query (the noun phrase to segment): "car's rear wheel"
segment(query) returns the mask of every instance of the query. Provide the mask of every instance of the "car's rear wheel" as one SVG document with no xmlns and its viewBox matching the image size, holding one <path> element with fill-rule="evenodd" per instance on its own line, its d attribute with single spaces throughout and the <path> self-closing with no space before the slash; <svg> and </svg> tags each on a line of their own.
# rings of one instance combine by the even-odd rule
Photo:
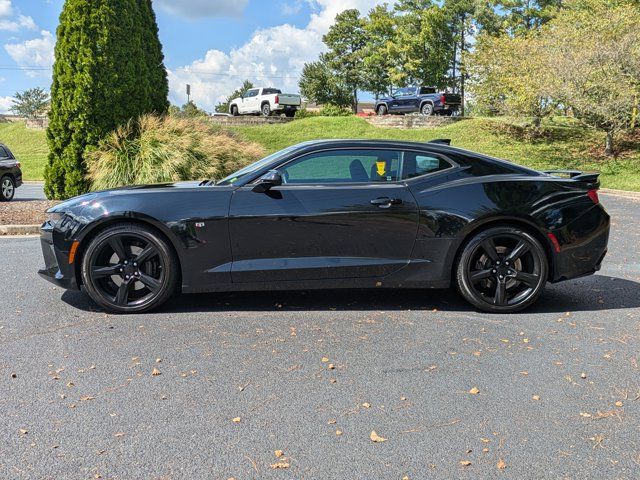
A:
<svg viewBox="0 0 640 480">
<path fill-rule="evenodd" d="M 267 103 L 266 103 L 262 106 L 261 111 L 263 116 L 265 117 L 269 117 L 271 114 L 271 109 L 269 104 Z"/>
<path fill-rule="evenodd" d="M 120 224 L 101 231 L 90 243 L 83 254 L 81 271 L 83 284 L 91 298 L 99 305 L 109 311 L 117 313 L 138 313 L 148 311 L 158 307 L 166 301 L 175 291 L 178 279 L 178 263 L 175 254 L 165 239 L 153 229 L 135 224 Z"/>
<path fill-rule="evenodd" d="M 426 103 L 422 105 L 421 110 L 421 114 L 425 116 L 431 116 L 434 112 L 434 108 L 432 104 L 430 103 Z"/>
<path fill-rule="evenodd" d="M 14 179 L 7 175 L 0 178 L 0 201 L 11 201 L 15 195 L 16 185 Z"/>
<path fill-rule="evenodd" d="M 467 301 L 482 311 L 497 313 L 507 313 L 520 311 L 532 305 L 541 295 L 548 277 L 548 263 L 545 251 L 539 241 L 527 232 L 517 227 L 505 226 L 491 228 L 477 234 L 464 246 L 457 265 L 456 277 L 458 289 Z"/>
<path fill-rule="evenodd" d="M 386 105 L 379 105 L 376 111 L 378 116 L 383 116 L 387 114 L 388 112 Z"/>
</svg>

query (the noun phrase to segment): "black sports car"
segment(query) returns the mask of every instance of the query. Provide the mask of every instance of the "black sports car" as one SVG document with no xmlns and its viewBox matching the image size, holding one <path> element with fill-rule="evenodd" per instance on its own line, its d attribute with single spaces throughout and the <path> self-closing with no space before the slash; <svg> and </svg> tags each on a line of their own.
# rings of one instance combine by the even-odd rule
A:
<svg viewBox="0 0 640 480">
<path fill-rule="evenodd" d="M 41 240 L 46 266 L 39 274 L 66 289 L 84 288 L 95 302 L 111 312 L 146 312 L 164 303 L 176 290 L 188 293 L 218 291 L 335 288 L 444 288 L 455 284 L 465 299 L 482 311 L 511 313 L 528 307 L 538 299 L 547 281 L 555 282 L 595 273 L 606 255 L 610 221 L 598 198 L 598 175 L 564 171 L 565 176 L 539 172 L 504 161 L 449 146 L 445 140 L 426 143 L 362 140 L 313 141 L 286 148 L 217 182 L 193 182 L 132 187 L 86 194 L 49 209 Z"/>
<path fill-rule="evenodd" d="M 23 182 L 20 162 L 16 159 L 6 145 L 0 144 L 0 201 L 11 201 L 14 197 L 16 189 L 21 186 Z"/>
</svg>

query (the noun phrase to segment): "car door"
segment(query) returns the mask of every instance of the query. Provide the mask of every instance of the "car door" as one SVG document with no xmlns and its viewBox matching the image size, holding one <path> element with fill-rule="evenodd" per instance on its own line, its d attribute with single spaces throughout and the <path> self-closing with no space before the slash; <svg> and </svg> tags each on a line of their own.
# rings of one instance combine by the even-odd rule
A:
<svg viewBox="0 0 640 480">
<path fill-rule="evenodd" d="M 259 89 L 251 89 L 246 92 L 242 97 L 242 101 L 240 109 L 240 113 L 253 113 L 258 110 L 255 106 L 256 99 L 259 91 Z"/>
<path fill-rule="evenodd" d="M 393 273 L 408 264 L 416 238 L 418 223 L 418 208 L 413 196 L 404 182 L 398 181 L 402 153 L 389 150 L 369 149 L 338 149 L 308 154 L 289 162 L 279 168 L 284 184 L 263 193 L 253 192 L 251 183 L 235 191 L 231 201 L 229 223 L 232 248 L 232 281 L 236 283 L 380 277 Z"/>
<path fill-rule="evenodd" d="M 418 98 L 416 94 L 416 89 L 412 88 L 407 88 L 401 100 L 400 105 L 400 111 L 404 113 L 408 113 L 417 111 L 416 103 Z"/>
</svg>

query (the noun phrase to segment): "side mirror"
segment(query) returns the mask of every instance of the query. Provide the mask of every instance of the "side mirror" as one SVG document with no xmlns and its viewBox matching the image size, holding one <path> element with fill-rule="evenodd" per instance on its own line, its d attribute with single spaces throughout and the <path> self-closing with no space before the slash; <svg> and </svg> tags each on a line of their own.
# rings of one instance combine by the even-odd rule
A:
<svg viewBox="0 0 640 480">
<path fill-rule="evenodd" d="M 282 185 L 282 176 L 279 171 L 275 170 L 270 170 L 260 178 L 256 184 L 251 191 L 258 193 L 264 193 L 270 190 L 271 188 Z"/>
</svg>

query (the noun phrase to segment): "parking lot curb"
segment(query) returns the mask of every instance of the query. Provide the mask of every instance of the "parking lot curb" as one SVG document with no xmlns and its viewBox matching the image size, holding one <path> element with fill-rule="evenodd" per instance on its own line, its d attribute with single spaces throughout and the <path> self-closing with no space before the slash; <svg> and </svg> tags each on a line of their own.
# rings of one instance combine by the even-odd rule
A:
<svg viewBox="0 0 640 480">
<path fill-rule="evenodd" d="M 0 236 L 26 235 L 38 235 L 40 232 L 40 225 L 0 225 Z"/>
<path fill-rule="evenodd" d="M 640 200 L 640 192 L 620 190 L 611 189 L 605 188 L 601 188 L 600 191 L 602 193 L 631 199 Z"/>
</svg>

